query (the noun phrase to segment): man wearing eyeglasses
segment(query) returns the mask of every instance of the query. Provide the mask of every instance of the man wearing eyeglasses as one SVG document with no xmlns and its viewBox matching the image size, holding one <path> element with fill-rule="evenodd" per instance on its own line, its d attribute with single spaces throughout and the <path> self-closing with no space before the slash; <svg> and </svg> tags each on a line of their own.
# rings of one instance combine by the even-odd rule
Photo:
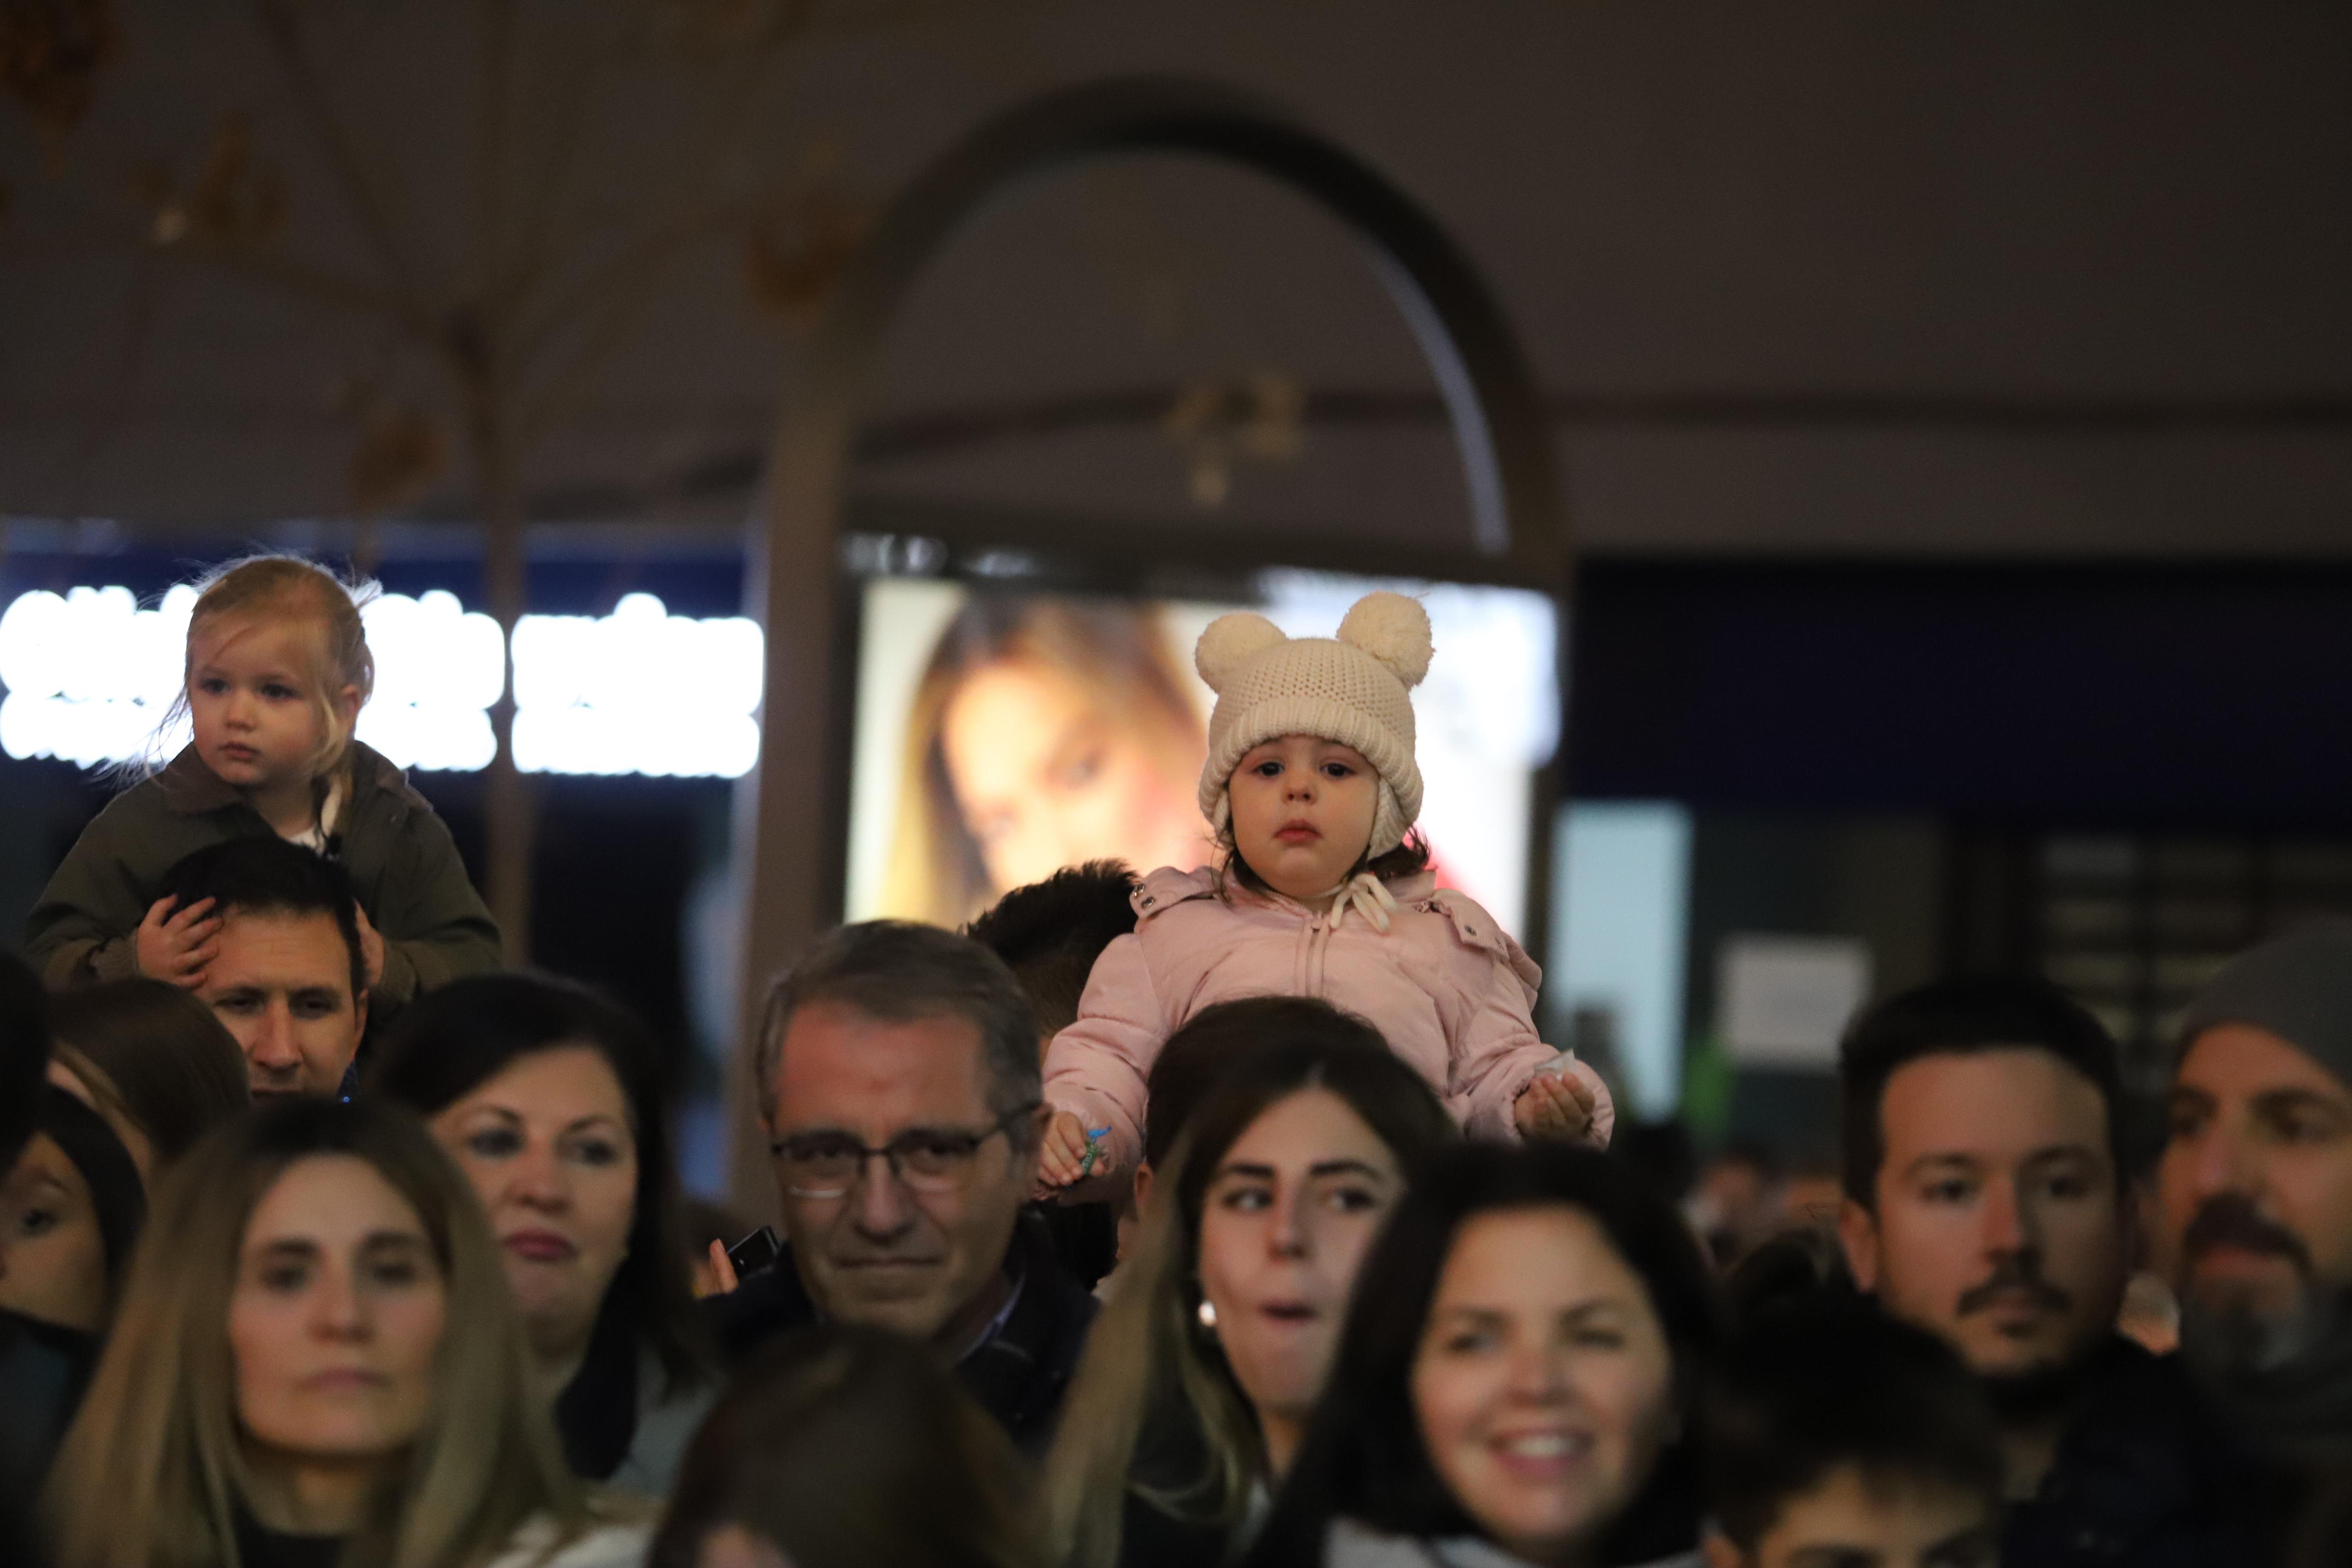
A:
<svg viewBox="0 0 2352 1568">
<path fill-rule="evenodd" d="M 929 1342 L 955 1362 L 973 1393 L 1025 1450 L 1042 1454 L 1094 1312 L 1093 1298 L 1059 1268 L 1043 1224 L 1023 1214 L 1045 1123 L 1034 1013 L 1011 971 L 982 945 L 937 928 L 893 921 L 845 926 L 824 938 L 771 991 L 761 1035 L 759 1092 L 783 1217 L 785 1257 L 708 1304 L 714 1333 L 729 1358 L 739 1360 L 782 1333 L 820 1320 L 875 1324 Z"/>
</svg>

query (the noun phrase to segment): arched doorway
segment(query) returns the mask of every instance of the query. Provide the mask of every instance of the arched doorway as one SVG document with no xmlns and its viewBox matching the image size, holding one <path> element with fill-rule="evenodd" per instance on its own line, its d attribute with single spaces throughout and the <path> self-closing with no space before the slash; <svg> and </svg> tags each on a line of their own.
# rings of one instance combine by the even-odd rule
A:
<svg viewBox="0 0 2352 1568">
<path fill-rule="evenodd" d="M 1265 101 L 1221 86 L 1159 78 L 1102 81 L 1018 106 L 979 128 L 919 174 L 896 199 L 841 281 L 782 401 L 754 531 L 751 609 L 768 630 L 761 762 L 738 793 L 735 862 L 747 882 L 739 1061 L 731 1078 L 737 1145 L 730 1163 L 737 1198 L 763 1212 L 771 1201 L 760 1143 L 750 1138 L 748 1051 L 756 1040 L 761 997 L 770 977 L 836 915 L 843 765 L 838 753 L 846 694 L 837 565 L 851 446 L 859 411 L 888 329 L 924 270 L 971 216 L 1013 188 L 1083 159 L 1137 152 L 1185 152 L 1231 162 L 1280 183 L 1327 210 L 1354 232 L 1426 359 L 1447 408 L 1469 500 L 1471 542 L 1465 570 L 1565 594 L 1572 559 L 1541 400 L 1500 308 L 1461 250 L 1415 202 L 1362 161 Z"/>
</svg>

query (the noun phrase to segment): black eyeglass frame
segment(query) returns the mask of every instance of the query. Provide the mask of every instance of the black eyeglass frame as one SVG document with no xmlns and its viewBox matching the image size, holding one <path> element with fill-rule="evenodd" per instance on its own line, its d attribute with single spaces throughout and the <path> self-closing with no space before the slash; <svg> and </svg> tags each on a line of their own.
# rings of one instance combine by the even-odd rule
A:
<svg viewBox="0 0 2352 1568">
<path fill-rule="evenodd" d="M 1042 1109 L 1043 1102 L 1030 1102 L 1001 1114 L 982 1130 L 925 1128 L 911 1128 L 879 1146 L 866 1145 L 844 1133 L 800 1134 L 770 1141 L 771 1161 L 782 1162 L 795 1138 L 814 1136 L 837 1137 L 855 1147 L 856 1166 L 839 1187 L 808 1187 L 788 1186 L 786 1190 L 795 1197 L 826 1199 L 843 1197 L 865 1179 L 874 1159 L 882 1158 L 893 1180 L 913 1191 L 944 1192 L 957 1190 L 969 1176 L 970 1163 L 985 1143 L 1001 1133 L 1009 1134 L 1013 1124 Z M 954 1176 L 945 1183 L 925 1185 L 908 1179 L 902 1163 L 909 1151 L 904 1146 L 910 1138 L 944 1143 L 949 1136 L 961 1140 Z"/>
</svg>

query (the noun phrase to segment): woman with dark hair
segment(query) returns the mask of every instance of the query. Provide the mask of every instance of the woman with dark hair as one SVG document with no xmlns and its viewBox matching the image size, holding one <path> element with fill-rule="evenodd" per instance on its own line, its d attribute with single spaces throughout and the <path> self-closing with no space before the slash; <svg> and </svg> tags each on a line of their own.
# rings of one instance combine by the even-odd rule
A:
<svg viewBox="0 0 2352 1568">
<path fill-rule="evenodd" d="M 674 1499 L 646 1561 L 655 1568 L 1044 1568 L 1027 1510 L 1027 1476 L 1005 1433 L 929 1348 L 877 1328 L 827 1323 L 782 1340 L 736 1376 L 689 1448 Z"/>
<path fill-rule="evenodd" d="M 1694 1239 L 1674 1211 L 1607 1158 L 1588 1151 L 1536 1144 L 1468 1146 L 1445 1157 L 1407 1195 L 1364 1264 L 1329 1384 L 1278 1503 L 1246 1562 L 1252 1567 L 1587 1568 L 1663 1561 L 1696 1563 L 1699 1509 L 1694 1471 L 1684 1445 L 1699 1379 L 1718 1332 L 1709 1275 Z"/>
<path fill-rule="evenodd" d="M 110 1320 L 147 1206 L 140 1173 L 114 1130 L 87 1103 L 53 1083 L 38 1090 L 36 1131 L 0 1186 L 0 1308 L 45 1322 L 102 1337 Z"/>
<path fill-rule="evenodd" d="M 1457 1133 L 1443 1104 L 1369 1025 L 1318 1000 L 1267 996 L 1206 1008 L 1171 1038 L 1153 1071 L 1147 1146 L 1173 1129 L 1171 1148 L 1138 1176 L 1145 1213 L 1141 1237 L 1090 1337 L 1063 1416 L 1045 1478 L 1048 1526 L 1062 1560 L 1087 1568 L 1223 1562 L 1244 1537 L 1269 1488 L 1288 1468 L 1308 1414 L 1321 1392 L 1359 1267 L 1388 1212 Z"/>
<path fill-rule="evenodd" d="M 148 977 L 132 977 L 68 990 L 50 1002 L 56 1048 L 51 1080 L 83 1099 L 115 1128 L 145 1178 L 179 1159 L 208 1129 L 242 1113 L 250 1103 L 247 1062 L 236 1040 L 209 1008 L 181 986 Z"/>
<path fill-rule="evenodd" d="M 410 1003 L 370 1068 L 365 1092 L 415 1109 L 475 1186 L 498 1245 L 565 1453 L 575 1473 L 625 1491 L 666 1494 L 686 1443 L 710 1401 L 677 1206 L 662 1063 L 653 1039 L 628 1014 L 577 985 L 528 974 L 499 974 L 460 978 Z"/>
</svg>

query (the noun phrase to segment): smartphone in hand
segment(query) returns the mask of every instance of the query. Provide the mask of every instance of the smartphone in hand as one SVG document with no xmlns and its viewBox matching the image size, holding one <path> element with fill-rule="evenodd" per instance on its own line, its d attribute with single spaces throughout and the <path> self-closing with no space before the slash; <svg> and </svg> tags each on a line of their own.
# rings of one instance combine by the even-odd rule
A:
<svg viewBox="0 0 2352 1568">
<path fill-rule="evenodd" d="M 763 1225 L 738 1240 L 727 1249 L 727 1258 L 740 1281 L 773 1267 L 782 1256 L 782 1249 L 781 1239 L 772 1227 Z"/>
</svg>

